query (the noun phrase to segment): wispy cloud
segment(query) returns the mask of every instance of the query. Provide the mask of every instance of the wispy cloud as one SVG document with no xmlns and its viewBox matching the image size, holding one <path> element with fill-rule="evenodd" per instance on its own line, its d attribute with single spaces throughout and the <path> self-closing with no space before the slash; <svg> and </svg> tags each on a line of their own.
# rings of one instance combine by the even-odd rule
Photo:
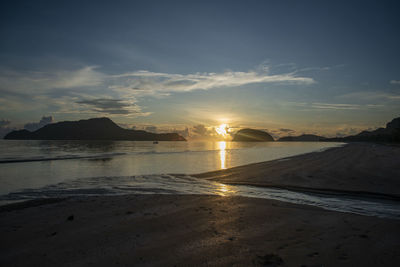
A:
<svg viewBox="0 0 400 267">
<path fill-rule="evenodd" d="M 284 83 L 307 84 L 311 84 L 315 82 L 312 78 L 297 76 L 293 73 L 277 74 L 272 75 L 267 72 L 258 72 L 254 71 L 242 72 L 237 72 L 229 71 L 221 73 L 211 73 L 181 74 L 175 74 L 161 73 L 146 71 L 136 71 L 117 75 L 109 76 L 113 79 L 114 87 L 112 88 L 118 88 L 115 84 L 122 83 L 119 88 L 129 89 L 138 91 L 177 92 L 186 92 L 200 89 L 207 90 L 225 87 L 236 87 L 256 83 Z"/>
<path fill-rule="evenodd" d="M 111 75 L 101 72 L 97 66 L 87 66 L 73 70 L 58 70 L 37 72 L 33 71 L 15 71 L 0 69 L 0 92 L 7 96 L 5 100 L 6 104 L 3 108 L 7 110 L 18 110 L 27 108 L 27 99 L 31 101 L 32 105 L 51 106 L 53 113 L 71 113 L 102 114 L 138 117 L 137 116 L 148 116 L 152 112 L 144 112 L 138 103 L 141 96 L 165 96 L 175 92 L 188 92 L 196 90 L 209 90 L 227 87 L 238 87 L 256 83 L 311 84 L 315 82 L 313 78 L 301 76 L 293 72 L 276 74 L 270 74 L 268 66 L 245 72 L 241 71 L 228 71 L 216 73 L 173 74 L 148 71 L 147 70 L 128 72 Z M 18 107 L 24 104 L 26 107 Z"/>
<path fill-rule="evenodd" d="M 77 101 L 76 103 L 86 106 L 92 111 L 98 113 L 106 114 L 111 115 L 128 115 L 143 116 L 151 114 L 149 113 L 143 113 L 140 107 L 136 104 L 134 100 L 109 99 L 103 98 L 98 98 L 96 99 L 88 99 Z"/>
<path fill-rule="evenodd" d="M 391 79 L 390 84 L 399 85 L 400 85 L 400 80 L 392 80 Z"/>
<path fill-rule="evenodd" d="M 20 72 L 5 70 L 0 71 L 0 89 L 11 92 L 18 92 L 36 94 L 45 91 L 63 88 L 63 89 L 87 87 L 101 85 L 104 81 L 105 76 L 103 73 L 96 71 L 96 66 L 88 66 L 75 70 L 50 71 L 42 72 L 28 71 L 24 72 Z"/>
<path fill-rule="evenodd" d="M 333 103 L 324 103 L 314 102 L 310 103 L 302 102 L 287 102 L 288 106 L 293 106 L 302 107 L 310 109 L 331 110 L 357 110 L 375 108 L 381 107 L 383 105 L 369 104 L 365 105 L 353 104 Z"/>
<path fill-rule="evenodd" d="M 400 94 L 396 94 L 383 92 L 375 91 L 361 91 L 359 92 L 355 92 L 342 95 L 338 97 L 341 98 L 362 100 L 368 101 L 369 100 L 377 101 L 375 100 L 400 100 Z"/>
<path fill-rule="evenodd" d="M 315 82 L 313 78 L 299 76 L 294 73 L 273 74 L 269 74 L 266 68 L 261 72 L 255 71 L 240 72 L 230 71 L 219 73 L 174 74 L 153 72 L 145 70 L 118 74 L 114 75 L 108 75 L 99 71 L 96 66 L 87 66 L 79 69 L 70 71 L 26 72 L 18 72 L 6 70 L 0 71 L 0 89 L 11 91 L 33 92 L 33 90 L 43 91 L 44 90 L 64 88 L 64 89 L 100 86 L 104 86 L 111 89 L 121 89 L 137 91 L 168 92 L 185 92 L 200 89 L 206 90 L 224 87 L 234 87 L 257 83 L 280 83 L 311 84 Z"/>
<path fill-rule="evenodd" d="M 311 103 L 310 107 L 317 109 L 323 109 L 342 110 L 351 110 L 360 109 L 377 107 L 379 105 L 366 105 L 350 104 L 332 103 Z"/>
<path fill-rule="evenodd" d="M 290 129 L 282 128 L 278 130 L 281 132 L 290 133 L 295 131 L 291 129 Z"/>
</svg>

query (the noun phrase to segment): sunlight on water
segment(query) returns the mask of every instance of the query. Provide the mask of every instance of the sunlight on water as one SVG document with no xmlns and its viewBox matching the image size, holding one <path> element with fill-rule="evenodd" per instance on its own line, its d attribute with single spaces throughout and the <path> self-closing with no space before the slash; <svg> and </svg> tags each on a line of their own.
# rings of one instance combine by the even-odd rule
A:
<svg viewBox="0 0 400 267">
<path fill-rule="evenodd" d="M 221 196 L 227 196 L 237 194 L 237 190 L 233 190 L 235 189 L 231 186 L 224 184 L 216 183 L 215 186 L 216 186 L 215 191 L 215 193 Z"/>
<path fill-rule="evenodd" d="M 220 153 L 219 151 L 221 165 L 221 169 L 226 169 L 226 163 L 225 165 L 226 159 L 226 143 L 225 141 L 221 141 L 217 143 L 219 144 L 219 145 Z"/>
<path fill-rule="evenodd" d="M 110 177 L 150 175 L 158 175 L 168 173 L 192 174 L 231 168 L 242 165 L 288 157 L 300 154 L 319 151 L 327 148 L 340 146 L 340 143 L 309 142 L 231 142 L 227 141 L 215 142 L 196 141 L 190 142 L 160 142 L 156 145 L 151 142 L 117 141 L 40 141 L 0 140 L 0 196 L 6 194 L 25 189 L 39 188 L 45 186 L 73 180 L 94 177 Z"/>
<path fill-rule="evenodd" d="M 229 185 L 185 175 L 177 175 L 164 174 L 160 175 L 119 176 L 111 177 L 97 177 L 83 178 L 47 186 L 36 189 L 26 189 L 0 196 L 0 205 L 16 202 L 23 200 L 47 198 L 60 198 L 82 196 L 95 196 L 137 194 L 189 194 L 218 195 L 222 197 L 236 196 L 265 199 L 270 199 L 297 204 L 307 205 L 320 207 L 324 209 L 385 218 L 400 219 L 400 207 L 399 202 L 385 199 L 359 197 L 352 195 L 333 195 L 320 193 L 318 194 L 290 191 L 283 189 L 258 187 L 242 185 Z"/>
</svg>

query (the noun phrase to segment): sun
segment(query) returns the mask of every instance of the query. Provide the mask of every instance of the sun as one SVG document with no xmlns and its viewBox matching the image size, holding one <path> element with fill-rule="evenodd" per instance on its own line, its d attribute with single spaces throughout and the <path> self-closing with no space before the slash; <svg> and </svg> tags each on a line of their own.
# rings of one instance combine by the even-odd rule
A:
<svg viewBox="0 0 400 267">
<path fill-rule="evenodd" d="M 228 124 L 222 124 L 215 128 L 215 129 L 218 134 L 225 138 L 228 136 L 228 132 L 229 126 Z"/>
</svg>

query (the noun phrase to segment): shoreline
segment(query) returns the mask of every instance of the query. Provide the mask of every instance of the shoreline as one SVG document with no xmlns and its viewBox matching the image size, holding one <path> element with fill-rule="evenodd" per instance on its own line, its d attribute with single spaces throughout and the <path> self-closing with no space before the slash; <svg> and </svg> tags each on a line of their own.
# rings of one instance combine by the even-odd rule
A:
<svg viewBox="0 0 400 267">
<path fill-rule="evenodd" d="M 194 177 L 218 182 L 229 185 L 244 185 L 284 189 L 302 192 L 352 195 L 400 200 L 400 165 L 400 147 L 371 143 L 347 143 L 345 146 L 330 148 L 321 152 L 313 152 L 275 160 L 250 164 L 237 167 L 192 175 Z"/>
<path fill-rule="evenodd" d="M 400 201 L 400 196 L 395 195 L 378 193 L 363 191 L 336 190 L 325 188 L 300 187 L 296 186 L 271 185 L 267 185 L 254 183 L 238 182 L 233 182 L 229 183 L 223 183 L 226 185 L 231 185 L 233 186 L 238 185 L 255 187 L 262 188 L 280 189 L 285 190 L 292 192 L 306 193 L 315 194 L 338 196 L 351 197 L 355 197 L 363 199 L 376 199 L 387 200 Z"/>
<path fill-rule="evenodd" d="M 333 211 L 302 204 L 294 204 L 275 200 L 237 196 L 134 194 L 115 196 L 95 196 L 41 199 L 11 204 L 0 207 L 0 232 L 2 239 L 0 246 L 0 265 L 9 266 L 129 266 L 133 265 L 148 266 L 160 265 L 165 266 L 209 265 L 229 266 L 234 265 L 249 266 L 394 266 L 400 262 L 400 220 Z M 303 186 L 317 194 L 323 188 L 332 193 L 354 192 L 354 188 L 379 197 L 388 194 L 397 200 L 398 194 L 393 194 L 399 187 L 398 176 L 390 177 L 400 172 L 399 167 L 395 164 L 400 157 L 400 149 L 373 144 L 351 144 L 343 147 L 329 149 L 323 152 L 314 152 L 278 160 L 247 165 L 225 170 L 196 175 L 200 178 L 221 182 L 226 184 L 233 183 L 257 184 L 261 186 L 270 186 L 281 180 L 281 186 L 296 188 L 300 180 Z M 371 182 L 378 178 L 381 178 L 379 185 Z M 363 174 L 362 179 L 349 179 Z"/>
<path fill-rule="evenodd" d="M 273 182 L 277 178 L 271 179 L 264 176 L 257 180 L 249 179 L 242 173 L 248 173 L 255 169 L 268 173 L 271 166 L 275 169 L 285 169 L 286 163 L 292 163 L 293 160 L 297 161 L 308 160 L 316 157 L 321 158 L 312 164 L 318 164 L 318 161 L 326 161 L 324 157 L 318 157 L 330 154 L 336 154 L 347 148 L 346 154 L 353 153 L 354 148 L 362 148 L 379 147 L 379 149 L 390 147 L 395 148 L 398 155 L 397 159 L 400 161 L 400 147 L 385 144 L 367 143 L 346 143 L 345 145 L 337 147 L 328 148 L 321 151 L 316 151 L 274 160 L 254 163 L 238 166 L 222 170 L 218 170 L 197 174 L 188 175 L 196 178 L 219 182 L 226 185 L 239 186 L 245 186 L 286 190 L 293 192 L 305 193 L 328 196 L 330 195 L 335 196 L 352 197 L 369 200 L 370 199 L 400 201 L 400 193 L 384 193 L 372 190 L 348 190 L 344 188 L 333 188 L 321 186 L 314 186 L 310 183 L 300 186 L 295 183 L 283 183 L 277 184 Z M 0 210 L 12 208 L 13 206 L 18 207 L 30 206 L 29 202 L 36 203 L 46 203 L 56 199 L 70 198 L 74 196 L 58 197 L 54 197 L 39 199 L 29 199 L 0 205 Z M 285 176 L 290 175 L 296 176 L 294 169 L 289 173 L 284 173 Z M 169 174 L 178 177 L 187 174 Z M 278 180 L 282 174 L 278 172 Z M 399 176 L 400 178 L 400 171 L 398 170 Z M 332 158 L 332 155 L 327 156 Z M 302 171 L 304 172 L 304 166 Z M 303 175 L 311 176 L 306 174 Z"/>
</svg>

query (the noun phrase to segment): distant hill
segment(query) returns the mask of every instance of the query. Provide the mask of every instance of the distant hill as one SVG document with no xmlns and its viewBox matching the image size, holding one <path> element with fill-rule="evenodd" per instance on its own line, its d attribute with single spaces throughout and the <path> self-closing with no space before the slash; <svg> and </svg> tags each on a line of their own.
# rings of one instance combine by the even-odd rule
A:
<svg viewBox="0 0 400 267">
<path fill-rule="evenodd" d="M 258 130 L 246 128 L 247 129 L 242 129 L 237 132 L 234 136 L 233 141 L 253 142 L 257 142 L 274 141 L 273 137 L 269 134 L 266 132 Z"/>
<path fill-rule="evenodd" d="M 93 118 L 93 119 L 74 121 L 66 121 L 57 123 L 49 124 L 35 131 L 31 132 L 27 130 L 21 130 L 10 132 L 3 139 L 34 140 L 120 140 L 143 141 L 186 141 L 184 138 L 176 133 L 169 133 L 157 134 L 139 130 L 132 130 L 124 129 L 120 127 L 108 118 Z"/>
<path fill-rule="evenodd" d="M 326 138 L 321 136 L 310 134 L 302 134 L 304 135 L 296 136 L 288 136 L 280 138 L 278 141 L 322 141 L 326 140 Z"/>
<path fill-rule="evenodd" d="M 330 138 L 325 140 L 330 141 L 346 141 L 350 142 L 354 141 L 387 142 L 400 142 L 400 117 L 392 120 L 391 122 L 387 123 L 386 128 L 380 128 L 376 130 L 372 131 L 364 131 L 356 135 L 338 138 Z"/>
</svg>

